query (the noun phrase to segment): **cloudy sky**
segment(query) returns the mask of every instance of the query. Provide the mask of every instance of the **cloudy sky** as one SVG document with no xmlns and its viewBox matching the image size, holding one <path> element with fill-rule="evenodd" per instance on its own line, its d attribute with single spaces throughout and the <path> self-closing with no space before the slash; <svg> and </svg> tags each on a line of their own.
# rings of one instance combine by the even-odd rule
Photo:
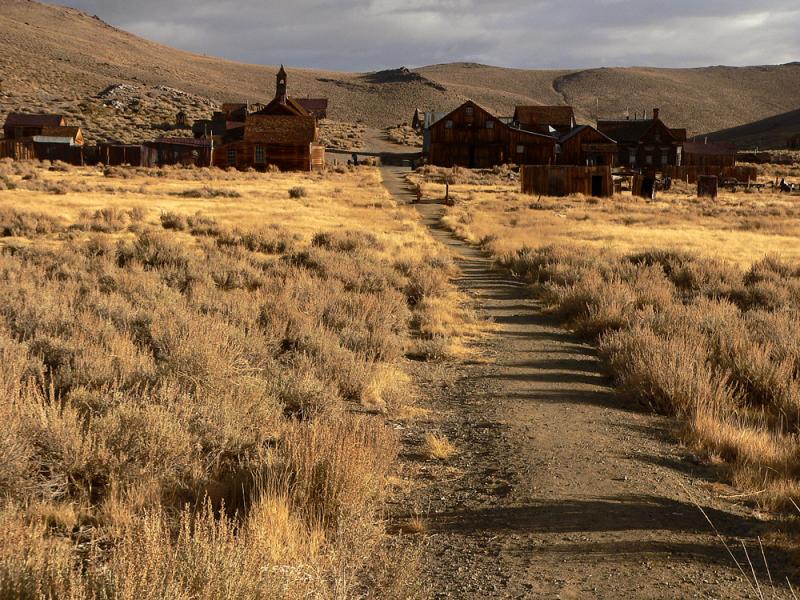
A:
<svg viewBox="0 0 800 600">
<path fill-rule="evenodd" d="M 585 0 L 281 0 L 59 0 L 141 36 L 187 50 L 246 62 L 361 71 L 402 66 L 416 66 L 455 61 L 466 61 L 525 68 L 615 66 L 682 66 L 775 64 L 800 60 L 800 2 L 791 0 Z"/>
</svg>

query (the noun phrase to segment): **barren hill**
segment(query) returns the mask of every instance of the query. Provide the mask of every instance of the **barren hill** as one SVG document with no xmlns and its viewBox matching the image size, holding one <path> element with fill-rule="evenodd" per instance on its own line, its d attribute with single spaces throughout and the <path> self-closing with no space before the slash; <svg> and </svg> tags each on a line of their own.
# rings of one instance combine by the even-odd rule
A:
<svg viewBox="0 0 800 600">
<path fill-rule="evenodd" d="M 789 137 L 800 133 L 800 109 L 762 119 L 752 123 L 750 123 L 712 133 L 708 136 L 710 140 L 735 142 L 740 148 L 777 148 L 785 145 Z"/>
<path fill-rule="evenodd" d="M 800 102 L 800 65 L 682 69 L 625 68 L 576 70 L 525 70 L 457 63 L 408 70 L 402 68 L 374 73 L 349 73 L 289 68 L 290 92 L 296 96 L 325 96 L 331 99 L 331 117 L 379 128 L 409 120 L 414 107 L 450 109 L 468 97 L 501 114 L 510 114 L 516 104 L 572 103 L 583 120 L 646 110 L 659 106 L 670 125 L 688 127 L 692 135 L 734 127 L 797 109 Z M 181 51 L 131 35 L 78 10 L 42 4 L 31 0 L 0 0 L 0 117 L 12 109 L 61 111 L 86 127 L 91 138 L 117 137 L 123 139 L 151 136 L 181 108 L 193 119 L 208 114 L 218 102 L 229 101 L 263 101 L 273 94 L 275 66 L 284 57 L 264 56 L 265 65 L 243 64 Z"/>
</svg>

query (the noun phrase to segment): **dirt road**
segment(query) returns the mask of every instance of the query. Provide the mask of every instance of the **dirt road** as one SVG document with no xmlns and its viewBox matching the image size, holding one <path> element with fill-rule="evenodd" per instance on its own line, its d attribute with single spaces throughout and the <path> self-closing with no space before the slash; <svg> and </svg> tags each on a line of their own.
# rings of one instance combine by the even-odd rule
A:
<svg viewBox="0 0 800 600">
<path fill-rule="evenodd" d="M 443 420 L 419 425 L 443 431 L 460 451 L 443 466 L 420 458 L 413 452 L 422 432 L 406 431 L 407 461 L 417 461 L 416 476 L 422 483 L 396 512 L 397 521 L 421 512 L 426 523 L 424 570 L 434 598 L 757 598 L 689 495 L 697 501 L 744 561 L 738 538 L 745 539 L 763 586 L 770 588 L 755 536 L 769 537 L 770 525 L 753 517 L 753 510 L 719 497 L 736 491 L 715 483 L 718 475 L 677 444 L 670 421 L 616 397 L 592 348 L 553 323 L 523 285 L 493 270 L 490 261 L 477 249 L 462 243 L 438 225 L 444 207 L 432 201 L 417 205 L 434 236 L 455 252 L 463 273 L 457 282 L 481 316 L 498 324 L 478 349 L 484 358 L 419 371 L 427 402 Z M 402 201 L 409 199 L 401 169 L 384 168 L 385 186 Z M 776 547 L 766 547 L 773 578 L 782 579 L 788 568 L 785 554 Z"/>
</svg>

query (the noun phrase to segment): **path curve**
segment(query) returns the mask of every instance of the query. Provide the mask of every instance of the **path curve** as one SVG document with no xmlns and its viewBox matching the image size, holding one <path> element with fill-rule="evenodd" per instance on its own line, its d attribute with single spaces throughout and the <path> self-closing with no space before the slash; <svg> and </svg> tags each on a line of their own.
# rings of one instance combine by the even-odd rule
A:
<svg viewBox="0 0 800 600">
<path fill-rule="evenodd" d="M 453 384 L 442 389 L 432 380 L 426 386 L 435 410 L 445 413 L 445 432 L 461 451 L 451 462 L 451 477 L 436 477 L 416 491 L 418 503 L 425 507 L 427 525 L 424 564 L 434 598 L 746 598 L 755 596 L 689 495 L 701 504 L 718 529 L 734 543 L 743 538 L 755 556 L 759 537 L 769 533 L 768 525 L 752 517 L 752 511 L 719 498 L 718 474 L 677 444 L 670 420 L 652 414 L 615 396 L 593 348 L 555 324 L 531 296 L 529 288 L 493 269 L 491 261 L 479 250 L 457 239 L 439 224 L 444 208 L 434 201 L 416 205 L 434 237 L 453 251 L 463 272 L 456 283 L 480 314 L 498 325 L 482 344 L 481 352 L 492 360 L 465 362 L 454 367 Z M 411 197 L 402 169 L 382 168 L 386 188 L 404 203 Z M 767 548 L 773 577 L 785 572 L 787 559 L 778 548 Z M 762 564 L 755 565 L 763 582 L 768 579 Z"/>
</svg>

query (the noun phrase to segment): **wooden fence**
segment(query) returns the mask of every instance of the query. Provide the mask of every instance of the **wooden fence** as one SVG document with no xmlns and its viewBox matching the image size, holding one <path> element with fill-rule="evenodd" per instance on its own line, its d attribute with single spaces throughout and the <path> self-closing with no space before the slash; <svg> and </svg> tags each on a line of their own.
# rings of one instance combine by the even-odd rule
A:
<svg viewBox="0 0 800 600">
<path fill-rule="evenodd" d="M 756 181 L 758 174 L 758 169 L 753 166 L 738 165 L 730 167 L 710 166 L 667 166 L 663 167 L 663 175 L 672 179 L 686 181 L 691 184 L 697 183 L 699 177 L 704 176 L 715 176 L 721 179 L 733 178 L 745 182 L 749 180 Z"/>
</svg>

